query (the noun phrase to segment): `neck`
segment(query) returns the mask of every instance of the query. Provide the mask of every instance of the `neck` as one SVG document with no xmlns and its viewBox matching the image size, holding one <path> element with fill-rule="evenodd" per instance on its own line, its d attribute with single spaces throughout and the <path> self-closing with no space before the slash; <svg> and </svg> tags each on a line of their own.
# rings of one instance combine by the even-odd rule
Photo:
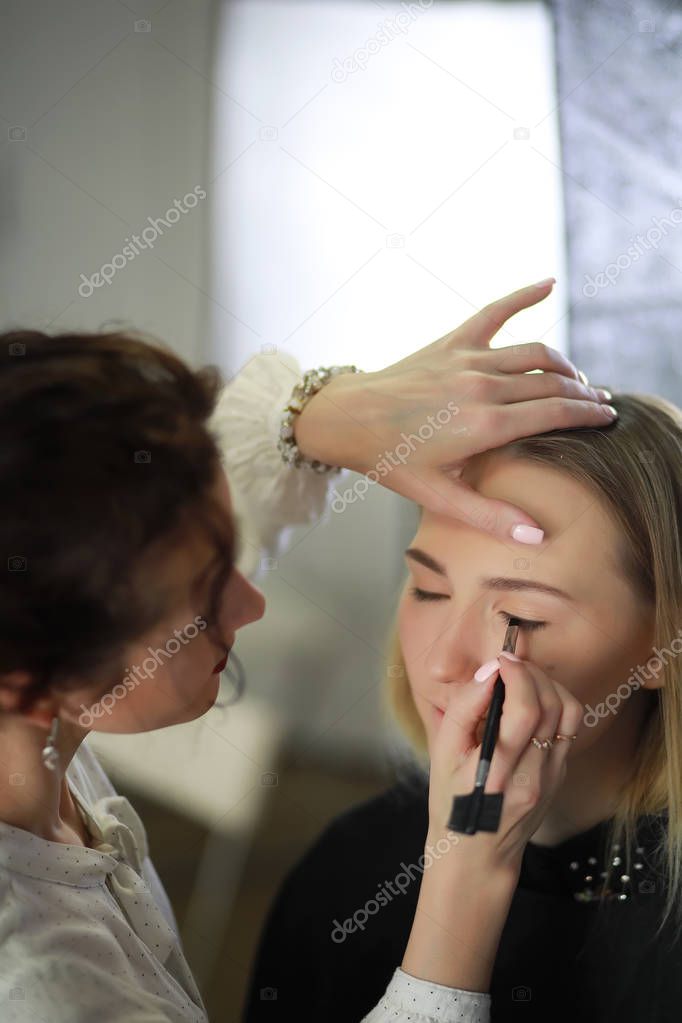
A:
<svg viewBox="0 0 682 1023">
<path fill-rule="evenodd" d="M 16 715 L 5 715 L 0 727 L 0 745 L 5 769 L 0 775 L 0 821 L 15 827 L 25 830 L 50 841 L 73 842 L 75 837 L 84 840 L 84 829 L 65 776 L 66 769 L 87 732 L 78 726 L 61 722 L 56 745 L 59 755 L 59 763 L 54 771 L 48 770 L 42 761 L 41 752 L 45 742 L 45 733 L 34 724 Z"/>
<path fill-rule="evenodd" d="M 553 846 L 590 828 L 613 815 L 624 786 L 631 776 L 633 764 L 649 702 L 656 695 L 645 690 L 632 696 L 610 723 L 608 733 L 594 738 L 590 746 L 569 756 L 565 778 L 557 792 L 539 828 L 534 832 L 531 841 L 540 846 Z"/>
</svg>

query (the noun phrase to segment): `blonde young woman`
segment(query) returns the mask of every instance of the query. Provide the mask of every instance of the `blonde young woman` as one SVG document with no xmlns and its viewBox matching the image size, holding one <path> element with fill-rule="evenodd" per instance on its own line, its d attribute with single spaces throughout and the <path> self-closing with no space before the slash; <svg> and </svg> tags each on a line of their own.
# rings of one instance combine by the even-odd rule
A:
<svg viewBox="0 0 682 1023">
<path fill-rule="evenodd" d="M 214 705 L 220 674 L 239 629 L 263 616 L 264 598 L 242 572 L 286 525 L 312 519 L 324 510 L 328 476 L 286 464 L 277 448 L 282 413 L 301 374 L 294 360 L 280 352 L 258 356 L 227 386 L 208 368 L 194 372 L 163 346 L 129 334 L 46 334 L 15 329 L 0 338 L 0 400 L 3 573 L 0 588 L 0 1016 L 4 1023 L 93 1023 L 205 1023 L 205 1007 L 183 954 L 171 907 L 148 856 L 144 826 L 128 801 L 117 795 L 85 741 L 90 729 L 119 733 L 145 731 L 194 719 Z M 440 511 L 463 516 L 523 551 L 543 536 L 537 522 L 512 504 L 487 500 L 441 470 L 445 462 L 458 473 L 471 454 L 538 429 L 608 424 L 614 418 L 568 360 L 541 344 L 517 345 L 513 352 L 488 351 L 488 342 L 509 316 L 549 294 L 550 280 L 496 301 L 433 345 L 378 373 L 338 373 L 310 399 L 282 438 L 285 453 L 311 460 L 370 472 L 380 448 L 395 449 L 403 434 L 454 400 L 469 431 L 456 438 L 436 431 L 385 482 Z M 398 969 L 379 1019 L 408 1020 L 400 1004 L 407 989 L 417 1009 L 432 998 L 429 967 L 412 977 Z M 152 651 L 165 650 L 152 673 L 140 674 Z M 237 538 L 245 554 L 236 565 Z"/>
<path fill-rule="evenodd" d="M 427 976 L 445 986 L 478 992 L 478 1003 L 452 996 L 453 1019 L 663 1023 L 679 1019 L 682 991 L 680 924 L 682 920 L 682 415 L 675 405 L 653 396 L 615 395 L 618 420 L 607 430 L 558 431 L 516 441 L 470 460 L 463 476 L 482 496 L 522 504 L 545 528 L 544 541 L 523 557 L 511 545 L 426 509 L 405 555 L 409 576 L 401 596 L 389 657 L 388 690 L 400 723 L 430 771 L 338 818 L 289 877 L 270 915 L 254 975 L 247 1020 L 265 1019 L 255 993 L 265 982 L 278 987 L 281 1006 L 296 1004 L 302 979 L 288 950 L 295 934 L 305 935 L 295 949 L 317 977 L 304 1020 L 349 1021 L 362 1018 L 380 995 L 398 957 L 407 975 Z M 446 828 L 454 795 L 472 791 L 486 710 L 499 672 L 507 688 L 499 735 L 485 791 L 505 793 L 499 832 L 456 836 Z M 510 615 L 523 620 L 515 655 L 499 653 Z M 360 976 L 362 983 L 347 985 L 343 978 Z"/>
</svg>

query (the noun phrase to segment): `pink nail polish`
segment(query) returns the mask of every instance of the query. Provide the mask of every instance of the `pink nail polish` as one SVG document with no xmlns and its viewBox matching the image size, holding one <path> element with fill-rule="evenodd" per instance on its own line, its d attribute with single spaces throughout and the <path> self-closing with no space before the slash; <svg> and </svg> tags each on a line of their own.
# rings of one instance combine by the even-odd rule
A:
<svg viewBox="0 0 682 1023">
<path fill-rule="evenodd" d="M 478 669 L 474 675 L 474 680 L 477 682 L 484 682 L 492 675 L 494 671 L 498 670 L 500 666 L 498 659 L 494 659 L 485 663 Z"/>
<path fill-rule="evenodd" d="M 556 278 L 551 277 L 536 283 L 534 287 L 541 288 L 546 286 L 550 283 L 556 283 Z"/>
<path fill-rule="evenodd" d="M 497 656 L 500 657 L 505 658 L 515 662 L 521 662 L 522 659 L 511 652 L 507 651 L 503 651 Z"/>
<path fill-rule="evenodd" d="M 544 537 L 544 531 L 535 527 L 530 526 L 526 524 L 516 524 L 511 531 L 511 536 L 516 540 L 523 543 L 532 544 L 537 544 L 541 543 Z"/>
</svg>

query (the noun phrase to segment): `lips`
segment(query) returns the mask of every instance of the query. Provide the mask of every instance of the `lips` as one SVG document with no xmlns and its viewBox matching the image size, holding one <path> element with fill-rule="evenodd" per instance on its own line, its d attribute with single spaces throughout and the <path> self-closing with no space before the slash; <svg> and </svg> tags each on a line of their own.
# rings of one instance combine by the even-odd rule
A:
<svg viewBox="0 0 682 1023">
<path fill-rule="evenodd" d="M 226 653 L 224 657 L 214 668 L 212 673 L 216 674 L 222 672 L 225 668 L 228 660 L 229 654 L 231 648 L 229 648 Z"/>
</svg>

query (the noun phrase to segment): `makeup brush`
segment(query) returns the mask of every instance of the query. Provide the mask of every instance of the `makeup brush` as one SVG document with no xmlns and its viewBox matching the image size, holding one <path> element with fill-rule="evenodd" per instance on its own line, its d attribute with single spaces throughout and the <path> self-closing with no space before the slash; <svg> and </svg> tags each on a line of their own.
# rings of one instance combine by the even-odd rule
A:
<svg viewBox="0 0 682 1023">
<path fill-rule="evenodd" d="M 497 739 L 501 714 L 505 696 L 505 685 L 499 673 L 494 686 L 490 707 L 486 720 L 474 788 L 470 795 L 454 797 L 451 815 L 448 824 L 449 830 L 467 834 L 475 834 L 477 830 L 494 832 L 498 830 L 503 800 L 503 793 L 484 794 L 484 789 Z M 502 647 L 502 651 L 514 653 L 520 624 L 519 619 L 510 617 Z"/>
</svg>

